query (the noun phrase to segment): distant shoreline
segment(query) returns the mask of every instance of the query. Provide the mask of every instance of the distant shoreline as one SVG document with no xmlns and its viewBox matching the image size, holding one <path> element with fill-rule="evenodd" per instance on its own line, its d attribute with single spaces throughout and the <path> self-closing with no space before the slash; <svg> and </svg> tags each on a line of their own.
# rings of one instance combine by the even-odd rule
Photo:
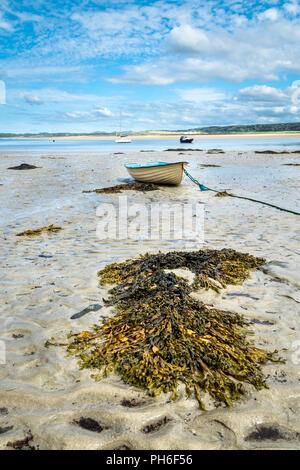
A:
<svg viewBox="0 0 300 470">
<path fill-rule="evenodd" d="M 255 133 L 233 134 L 195 134 L 191 133 L 187 134 L 195 139 L 194 140 L 211 139 L 215 139 L 248 138 L 280 138 L 284 137 L 289 138 L 300 138 L 300 132 L 291 132 L 285 133 L 281 132 L 279 133 Z M 73 136 L 54 136 L 56 137 L 48 136 L 33 136 L 27 137 L 18 136 L 12 137 L 1 137 L 0 139 L 31 140 L 111 140 L 115 140 L 117 136 L 89 135 L 75 135 Z M 160 134 L 154 135 L 129 135 L 128 137 L 134 140 L 151 140 L 162 139 L 178 140 L 182 134 Z"/>
</svg>

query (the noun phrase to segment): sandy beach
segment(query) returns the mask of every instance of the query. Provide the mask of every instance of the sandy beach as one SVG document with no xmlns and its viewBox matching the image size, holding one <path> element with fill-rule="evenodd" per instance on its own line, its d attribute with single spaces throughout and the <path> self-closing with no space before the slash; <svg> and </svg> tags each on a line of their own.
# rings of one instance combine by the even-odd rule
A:
<svg viewBox="0 0 300 470">
<path fill-rule="evenodd" d="M 261 200 L 300 212 L 298 166 L 300 153 L 258 154 L 248 151 L 234 151 L 209 154 L 205 151 L 133 152 L 129 148 L 127 152 L 43 153 L 1 152 L 0 192 L 2 201 L 1 222 L 1 288 L 0 339 L 5 347 L 5 363 L 0 364 L 0 449 L 7 449 L 7 443 L 28 438 L 28 446 L 44 449 L 300 449 L 300 405 L 299 260 L 299 216 L 248 201 L 227 197 L 218 199 L 211 191 L 201 192 L 187 177 L 179 187 L 163 187 L 157 191 L 146 193 L 127 192 L 128 203 L 175 202 L 203 202 L 205 209 L 204 244 L 186 240 L 100 240 L 96 234 L 97 221 L 96 210 L 100 203 L 118 203 L 119 194 L 82 193 L 82 191 L 119 184 L 129 178 L 123 163 L 154 160 L 189 162 L 189 172 L 206 186 Z M 64 347 L 45 348 L 45 342 L 52 337 L 64 340 L 69 332 L 87 330 L 104 317 L 112 314 L 111 308 L 103 305 L 107 290 L 99 286 L 97 272 L 109 263 L 118 262 L 149 252 L 211 248 L 220 249 L 226 247 L 267 259 L 266 264 L 241 285 L 229 286 L 220 293 L 201 290 L 194 295 L 205 303 L 241 314 L 252 323 L 253 337 L 257 346 L 271 351 L 278 349 L 286 364 L 274 363 L 263 367 L 270 388 L 258 391 L 249 386 L 246 395 L 230 408 L 216 407 L 208 401 L 208 412 L 202 411 L 194 397 L 187 398 L 184 388 L 180 386 L 177 401 L 171 401 L 169 393 L 152 399 L 146 392 L 127 386 L 114 374 L 97 383 L 91 378 L 89 370 L 80 370 L 75 357 L 67 357 Z M 61 226 L 62 231 L 31 237 L 16 237 L 18 232 L 50 225 Z M 102 430 L 92 431 L 80 426 L 81 418 L 89 418 L 98 422 Z M 70 319 L 73 315 L 94 304 L 102 305 L 98 311 L 92 311 L 77 319 Z M 25 162 L 37 167 L 31 170 L 15 171 L 6 169 Z M 198 139 L 212 138 L 199 134 Z"/>
</svg>

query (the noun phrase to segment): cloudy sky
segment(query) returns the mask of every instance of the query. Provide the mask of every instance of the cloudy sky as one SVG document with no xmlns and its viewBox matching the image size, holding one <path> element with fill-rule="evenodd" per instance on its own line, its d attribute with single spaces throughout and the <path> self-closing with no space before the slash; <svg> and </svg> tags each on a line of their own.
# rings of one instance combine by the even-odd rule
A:
<svg viewBox="0 0 300 470">
<path fill-rule="evenodd" d="M 76 132 L 111 131 L 119 128 L 119 116 L 121 112 L 123 130 L 165 129 L 186 129 L 199 126 L 256 123 L 300 122 L 300 3 L 296 0 L 243 1 L 231 0 L 177 0 L 162 1 L 130 0 L 0 0 L 0 132 Z"/>
</svg>

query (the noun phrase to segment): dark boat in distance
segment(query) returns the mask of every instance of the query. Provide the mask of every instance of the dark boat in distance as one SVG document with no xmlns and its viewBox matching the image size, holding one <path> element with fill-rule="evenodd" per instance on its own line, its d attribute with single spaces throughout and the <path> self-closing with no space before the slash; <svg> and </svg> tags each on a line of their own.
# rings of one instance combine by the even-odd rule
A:
<svg viewBox="0 0 300 470">
<path fill-rule="evenodd" d="M 180 143 L 193 143 L 193 140 L 195 139 L 191 138 L 190 138 L 186 136 L 181 136 L 180 139 Z"/>
</svg>

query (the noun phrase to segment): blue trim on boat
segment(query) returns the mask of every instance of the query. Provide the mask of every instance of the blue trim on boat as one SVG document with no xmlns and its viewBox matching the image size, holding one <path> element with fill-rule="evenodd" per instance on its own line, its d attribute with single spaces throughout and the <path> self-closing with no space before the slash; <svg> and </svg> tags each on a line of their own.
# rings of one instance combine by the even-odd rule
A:
<svg viewBox="0 0 300 470">
<path fill-rule="evenodd" d="M 128 168 L 140 168 L 156 166 L 171 165 L 175 163 L 173 162 L 150 162 L 148 163 L 143 165 L 136 163 L 131 163 L 125 164 L 125 167 Z"/>
</svg>

